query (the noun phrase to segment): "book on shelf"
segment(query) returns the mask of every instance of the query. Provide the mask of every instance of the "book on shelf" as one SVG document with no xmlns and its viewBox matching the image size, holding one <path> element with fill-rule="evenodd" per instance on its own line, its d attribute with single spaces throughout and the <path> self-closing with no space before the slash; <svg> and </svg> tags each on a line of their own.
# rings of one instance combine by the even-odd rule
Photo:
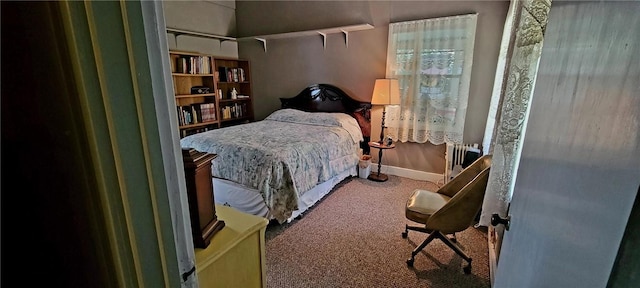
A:
<svg viewBox="0 0 640 288">
<path fill-rule="evenodd" d="M 216 117 L 215 103 L 201 103 L 199 104 L 194 104 L 187 106 L 177 106 L 178 120 L 180 126 L 216 121 L 217 115 Z"/>
<path fill-rule="evenodd" d="M 191 105 L 191 113 L 192 123 L 194 124 L 203 122 L 202 121 L 201 114 L 199 111 L 200 110 L 199 107 L 197 109 L 195 105 Z"/>
<path fill-rule="evenodd" d="M 212 121 L 216 121 L 217 116 L 216 115 L 215 104 L 213 103 L 208 103 L 204 104 L 201 104 L 205 106 L 204 110 L 207 112 L 205 112 L 206 116 L 206 122 Z"/>
<path fill-rule="evenodd" d="M 241 118 L 247 115 L 247 104 L 245 103 L 242 104 L 236 103 L 235 104 L 226 106 L 221 109 L 222 119 L 225 120 L 236 118 Z"/>
<path fill-rule="evenodd" d="M 233 82 L 239 82 L 239 75 L 238 68 L 231 68 L 232 74 L 232 76 Z"/>
<path fill-rule="evenodd" d="M 189 56 L 183 55 L 177 58 L 174 68 L 176 73 L 193 74 L 211 74 L 211 57 L 207 56 Z"/>
<path fill-rule="evenodd" d="M 239 82 L 245 82 L 246 80 L 245 73 L 243 68 L 238 68 L 239 78 Z"/>
<path fill-rule="evenodd" d="M 219 68 L 218 66 L 219 82 L 227 82 L 227 68 L 222 66 L 221 66 Z"/>
<path fill-rule="evenodd" d="M 243 68 L 235 67 L 225 67 L 221 66 L 219 67 L 218 68 L 218 72 L 216 78 L 219 82 L 246 82 L 246 76 L 245 72 Z"/>
<path fill-rule="evenodd" d="M 180 132 L 181 138 L 191 135 L 204 132 L 211 130 L 209 127 L 200 127 L 202 128 L 191 129 L 181 130 Z"/>
<path fill-rule="evenodd" d="M 199 109 L 202 116 L 201 122 L 209 122 L 214 121 L 216 120 L 215 105 L 214 103 L 205 103 L 201 104 L 193 104 L 199 106 Z"/>
</svg>

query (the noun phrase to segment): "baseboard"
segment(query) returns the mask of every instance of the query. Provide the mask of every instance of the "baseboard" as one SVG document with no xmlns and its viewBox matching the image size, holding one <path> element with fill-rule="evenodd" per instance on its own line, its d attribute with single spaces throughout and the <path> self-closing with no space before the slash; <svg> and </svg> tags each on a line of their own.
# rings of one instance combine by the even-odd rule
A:
<svg viewBox="0 0 640 288">
<path fill-rule="evenodd" d="M 437 184 L 441 184 L 444 179 L 444 175 L 442 174 L 414 170 L 406 168 L 398 167 L 393 166 L 381 165 L 381 173 L 392 175 L 423 181 L 428 181 L 433 182 Z M 376 173 L 378 168 L 376 163 L 371 164 L 371 173 Z"/>
</svg>

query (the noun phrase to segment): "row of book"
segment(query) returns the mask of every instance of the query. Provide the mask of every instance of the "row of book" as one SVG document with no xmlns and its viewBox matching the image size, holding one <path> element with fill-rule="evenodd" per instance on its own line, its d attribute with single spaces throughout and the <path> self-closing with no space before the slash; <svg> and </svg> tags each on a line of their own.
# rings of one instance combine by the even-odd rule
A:
<svg viewBox="0 0 640 288">
<path fill-rule="evenodd" d="M 180 131 L 181 135 L 181 138 L 183 138 L 190 135 L 205 132 L 215 128 L 211 128 L 204 126 L 206 127 L 201 127 L 194 129 L 185 129 Z"/>
<path fill-rule="evenodd" d="M 211 67 L 212 59 L 208 56 L 181 56 L 176 59 L 175 73 L 195 74 L 212 74 Z"/>
<path fill-rule="evenodd" d="M 218 72 L 216 76 L 218 82 L 245 82 L 247 81 L 244 69 L 242 68 L 236 68 L 224 67 L 220 66 L 219 68 L 218 66 Z"/>
<path fill-rule="evenodd" d="M 239 118 L 244 117 L 248 113 L 247 109 L 247 105 L 246 103 L 238 104 L 240 103 L 235 103 L 235 104 L 223 107 L 221 110 L 221 116 L 223 120 L 235 118 Z"/>
<path fill-rule="evenodd" d="M 194 104 L 187 106 L 177 106 L 178 118 L 180 126 L 215 121 L 216 119 L 216 112 L 214 103 L 203 103 L 199 104 Z"/>
</svg>

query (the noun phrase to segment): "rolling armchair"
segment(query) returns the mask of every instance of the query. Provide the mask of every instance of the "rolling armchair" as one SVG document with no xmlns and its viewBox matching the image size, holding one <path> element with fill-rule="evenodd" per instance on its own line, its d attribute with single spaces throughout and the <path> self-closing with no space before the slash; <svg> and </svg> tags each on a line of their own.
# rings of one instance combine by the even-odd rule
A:
<svg viewBox="0 0 640 288">
<path fill-rule="evenodd" d="M 406 262 L 409 267 L 413 266 L 415 256 L 434 239 L 438 238 L 465 260 L 469 263 L 463 268 L 466 274 L 471 273 L 471 258 L 458 247 L 454 233 L 463 231 L 473 224 L 475 217 L 481 208 L 488 180 L 491 163 L 491 155 L 484 155 L 463 170 L 453 179 L 435 192 L 419 189 L 415 189 L 406 204 L 405 211 L 406 218 L 424 225 L 418 226 L 412 226 L 406 225 L 402 237 L 407 238 L 409 230 L 429 233 L 428 237 L 417 247 L 412 251 L 411 256 Z M 453 239 L 447 238 L 447 234 L 454 234 Z"/>
</svg>

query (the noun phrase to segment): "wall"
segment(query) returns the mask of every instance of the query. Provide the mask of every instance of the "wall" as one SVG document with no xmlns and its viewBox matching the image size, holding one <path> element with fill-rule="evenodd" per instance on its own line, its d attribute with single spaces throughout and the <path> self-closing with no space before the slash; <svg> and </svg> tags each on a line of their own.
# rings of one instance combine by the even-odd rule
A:
<svg viewBox="0 0 640 288">
<path fill-rule="evenodd" d="M 238 37 L 272 34 L 368 23 L 376 28 L 350 33 L 347 47 L 342 33 L 328 35 L 325 49 L 320 36 L 309 36 L 268 41 L 266 53 L 260 42 L 254 40 L 238 41 L 239 57 L 251 60 L 255 115 L 257 120 L 262 119 L 278 108 L 280 104 L 278 97 L 293 97 L 307 86 L 314 83 L 328 83 L 336 85 L 358 100 L 370 102 L 375 79 L 385 77 L 388 30 L 388 23 L 473 13 L 479 13 L 474 54 L 474 69 L 471 77 L 469 107 L 466 118 L 464 142 L 481 144 L 488 111 L 503 25 L 509 2 L 493 1 L 319 1 L 239 1 L 236 4 Z M 444 145 L 437 146 L 429 144 L 398 143 L 397 148 L 384 153 L 383 164 L 427 172 L 442 173 L 444 169 Z M 372 139 L 376 139 L 380 132 L 381 108 L 375 107 L 372 114 Z M 378 153 L 372 151 L 376 163 Z"/>
<path fill-rule="evenodd" d="M 235 1 L 164 1 L 162 2 L 166 24 L 167 28 L 172 28 L 224 36 L 236 37 L 236 11 Z M 211 54 L 218 56 L 238 58 L 238 53 L 237 42 L 233 41 L 221 41 L 214 39 L 183 35 L 176 37 L 172 34 L 168 32 L 167 39 L 170 50 L 192 51 L 197 52 Z"/>
</svg>

